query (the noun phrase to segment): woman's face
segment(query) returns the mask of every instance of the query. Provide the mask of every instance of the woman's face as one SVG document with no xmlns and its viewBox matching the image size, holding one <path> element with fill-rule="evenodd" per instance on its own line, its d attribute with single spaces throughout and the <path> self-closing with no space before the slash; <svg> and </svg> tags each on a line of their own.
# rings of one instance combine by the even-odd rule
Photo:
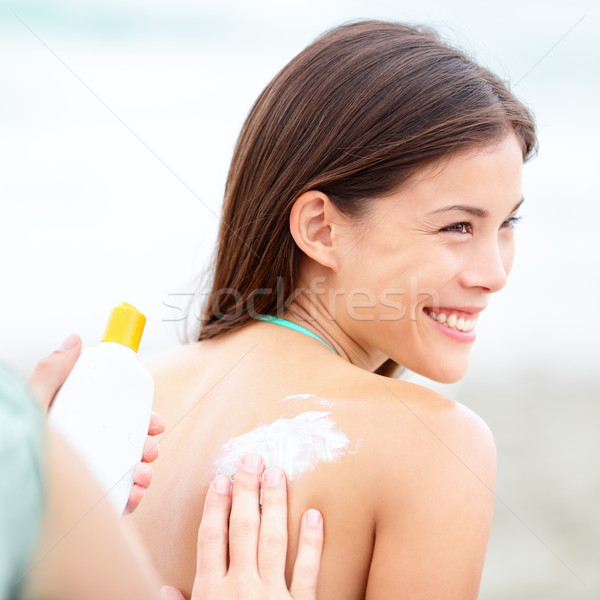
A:
<svg viewBox="0 0 600 600">
<path fill-rule="evenodd" d="M 522 151 L 516 137 L 512 133 L 502 141 L 480 150 L 460 154 L 442 164 L 424 169 L 397 193 L 372 202 L 370 214 L 358 225 L 344 228 L 339 239 L 341 262 L 332 285 L 343 292 L 334 297 L 335 320 L 369 355 L 389 357 L 413 371 L 440 382 L 449 383 L 459 380 L 465 374 L 476 329 L 472 329 L 480 312 L 489 302 L 491 294 L 503 288 L 513 262 L 514 250 L 513 218 L 521 201 Z"/>
</svg>

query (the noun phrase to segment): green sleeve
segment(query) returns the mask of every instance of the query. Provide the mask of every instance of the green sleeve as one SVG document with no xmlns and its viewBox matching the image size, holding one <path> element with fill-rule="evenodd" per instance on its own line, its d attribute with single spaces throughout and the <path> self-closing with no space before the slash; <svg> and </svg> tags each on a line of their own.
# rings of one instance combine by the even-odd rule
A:
<svg viewBox="0 0 600 600">
<path fill-rule="evenodd" d="M 45 421 L 37 403 L 28 390 L 9 370 L 0 364 L 0 600 L 19 599 L 24 576 L 30 565 L 30 560 L 38 539 L 44 505 L 44 479 L 43 456 L 45 444 Z"/>
</svg>

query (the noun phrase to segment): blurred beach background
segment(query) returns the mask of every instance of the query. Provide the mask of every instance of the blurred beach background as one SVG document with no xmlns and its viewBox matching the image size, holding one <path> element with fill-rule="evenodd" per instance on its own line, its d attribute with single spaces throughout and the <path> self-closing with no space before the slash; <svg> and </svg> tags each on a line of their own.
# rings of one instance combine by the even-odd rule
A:
<svg viewBox="0 0 600 600">
<path fill-rule="evenodd" d="M 176 346 L 187 304 L 212 254 L 226 173 L 237 134 L 256 96 L 279 69 L 324 30 L 355 18 L 378 18 L 429 24 L 498 73 L 533 110 L 539 127 L 540 155 L 525 167 L 523 221 L 517 226 L 517 259 L 507 287 L 495 296 L 479 322 L 471 369 L 461 383 L 445 386 L 412 377 L 471 407 L 487 421 L 496 438 L 499 460 L 495 518 L 481 586 L 481 600 L 519 599 L 572 600 L 600 598 L 600 309 L 600 191 L 598 142 L 600 138 L 600 25 L 597 1 L 476 2 L 472 0 L 410 2 L 373 0 L 215 2 L 183 0 L 164 2 L 133 0 L 76 1 L 4 0 L 0 4 L 0 254 L 2 258 L 0 359 L 25 376 L 73 330 L 90 346 L 98 340 L 111 307 L 122 300 L 134 304 L 149 317 L 140 353 L 146 356 Z"/>
</svg>

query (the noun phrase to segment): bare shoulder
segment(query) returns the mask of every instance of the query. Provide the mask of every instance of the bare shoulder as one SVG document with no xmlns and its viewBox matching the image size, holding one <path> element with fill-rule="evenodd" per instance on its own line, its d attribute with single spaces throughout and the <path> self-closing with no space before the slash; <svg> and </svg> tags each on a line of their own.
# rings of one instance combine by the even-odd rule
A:
<svg viewBox="0 0 600 600">
<path fill-rule="evenodd" d="M 389 426 L 380 428 L 374 443 L 377 452 L 387 452 L 390 458 L 386 481 L 388 496 L 423 506 L 429 501 L 436 508 L 441 494 L 449 498 L 452 492 L 458 502 L 474 502 L 477 498 L 485 504 L 493 503 L 496 469 L 496 448 L 493 434 L 484 420 L 471 409 L 425 387 L 394 381 L 389 383 L 392 399 L 386 394 L 386 400 L 382 403 L 381 418 L 386 420 Z M 401 406 L 392 407 L 395 397 Z M 387 506 L 381 506 L 384 516 Z M 412 485 L 413 481 L 419 481 L 419 486 Z"/>
<path fill-rule="evenodd" d="M 364 420 L 365 441 L 361 451 L 369 466 L 370 487 L 378 491 L 371 498 L 375 524 L 375 546 L 369 574 L 367 593 L 369 600 L 394 597 L 476 599 L 492 519 L 495 487 L 496 451 L 493 435 L 485 422 L 472 410 L 433 391 L 410 383 L 389 379 L 370 386 L 372 409 Z"/>
<path fill-rule="evenodd" d="M 295 498 L 300 497 L 302 508 L 313 505 L 322 508 L 328 528 L 322 571 L 324 581 L 349 581 L 353 590 L 358 584 L 348 573 L 364 573 L 361 586 L 369 600 L 393 598 L 476 599 L 493 512 L 496 452 L 492 434 L 485 422 L 470 409 L 429 389 L 410 383 L 348 370 L 323 391 L 332 420 L 350 439 L 352 452 L 334 465 L 321 467 L 300 488 L 294 487 Z M 345 596 L 323 584 L 323 597 L 353 597 L 349 590 Z M 342 556 L 346 562 L 356 560 L 346 571 L 338 567 Z M 353 540 L 351 557 L 347 556 L 348 539 Z M 357 548 L 365 549 L 362 563 Z"/>
<path fill-rule="evenodd" d="M 206 343 L 202 344 L 193 342 L 176 346 L 154 354 L 141 357 L 141 361 L 151 374 L 155 385 L 155 393 L 158 398 L 163 393 L 171 395 L 183 392 L 190 381 L 198 379 L 197 375 L 202 373 L 198 368 L 198 364 L 202 364 L 206 359 Z"/>
<path fill-rule="evenodd" d="M 405 425 L 405 434 L 409 436 L 410 445 L 422 445 L 432 453 L 443 453 L 465 458 L 470 452 L 484 460 L 495 459 L 496 450 L 492 432 L 484 420 L 471 409 L 428 388 L 403 381 L 389 380 L 386 383 L 387 389 L 379 399 L 383 416 L 393 420 L 401 420 Z"/>
<path fill-rule="evenodd" d="M 340 387 L 340 396 L 349 400 L 330 403 L 333 418 L 358 449 L 347 468 L 360 474 L 366 489 L 378 489 L 386 493 L 377 495 L 367 494 L 373 512 L 385 519 L 391 506 L 392 515 L 396 515 L 399 503 L 417 506 L 443 495 L 455 494 L 455 501 L 470 504 L 479 500 L 486 511 L 493 504 L 496 470 L 496 448 L 493 434 L 484 420 L 471 409 L 430 389 L 407 382 L 371 375 L 365 377 L 359 374 L 356 378 L 347 380 L 345 385 Z"/>
<path fill-rule="evenodd" d="M 188 358 L 193 350 L 193 345 L 189 344 L 185 344 L 171 348 L 149 355 L 140 356 L 140 360 L 149 371 L 155 376 L 166 375 L 177 365 Z"/>
<path fill-rule="evenodd" d="M 428 388 L 408 382 L 368 374 L 349 381 L 345 386 L 345 392 L 352 402 L 345 405 L 348 416 L 353 415 L 363 433 L 377 449 L 386 448 L 391 459 L 395 451 L 405 460 L 407 447 L 413 450 L 409 455 L 415 455 L 414 450 L 418 449 L 430 456 L 440 453 L 466 459 L 472 454 L 472 460 L 495 461 L 496 452 L 493 434 L 484 420 L 471 409 Z"/>
</svg>

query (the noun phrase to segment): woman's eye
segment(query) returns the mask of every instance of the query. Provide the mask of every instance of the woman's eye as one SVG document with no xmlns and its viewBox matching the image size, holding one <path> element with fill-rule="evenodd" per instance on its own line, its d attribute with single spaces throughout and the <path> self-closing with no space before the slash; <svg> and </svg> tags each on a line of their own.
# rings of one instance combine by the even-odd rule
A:
<svg viewBox="0 0 600 600">
<path fill-rule="evenodd" d="M 522 218 L 522 216 L 515 216 L 508 219 L 503 223 L 503 227 L 505 228 L 512 229 Z"/>
<path fill-rule="evenodd" d="M 451 232 L 463 234 L 468 233 L 472 233 L 472 222 L 459 222 L 444 228 L 440 231 L 447 232 Z"/>
</svg>

